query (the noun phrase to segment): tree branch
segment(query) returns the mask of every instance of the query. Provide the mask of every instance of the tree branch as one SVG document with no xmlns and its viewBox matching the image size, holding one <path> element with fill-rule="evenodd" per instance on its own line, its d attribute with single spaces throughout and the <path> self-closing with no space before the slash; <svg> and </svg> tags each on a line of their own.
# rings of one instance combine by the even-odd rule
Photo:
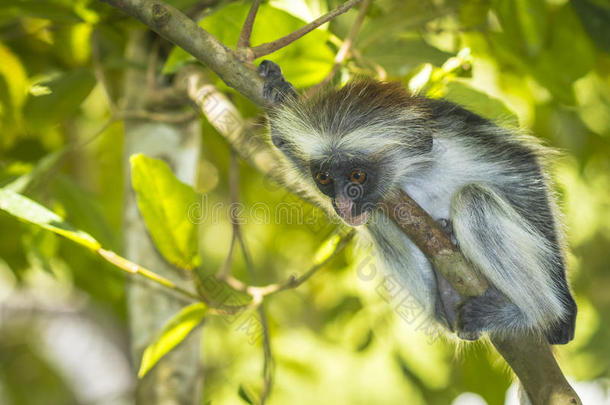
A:
<svg viewBox="0 0 610 405">
<path fill-rule="evenodd" d="M 238 42 L 237 48 L 246 48 L 250 46 L 250 39 L 253 27 L 254 22 L 261 0 L 253 0 L 251 7 L 248 14 L 241 31 Z"/>
<path fill-rule="evenodd" d="M 271 42 L 262 44 L 252 48 L 253 59 L 256 59 L 274 52 L 284 47 L 300 38 L 323 24 L 329 21 L 337 16 L 346 12 L 351 8 L 363 0 L 349 0 L 326 14 L 309 23 L 297 30 L 283 37 Z"/>
<path fill-rule="evenodd" d="M 460 251 L 452 244 L 450 239 L 434 220 L 410 197 L 402 191 L 397 197 L 385 203 L 383 208 L 388 215 L 418 247 L 462 297 L 481 295 L 487 288 L 487 282 L 472 267 Z M 511 367 L 527 393 L 533 405 L 572 405 L 581 404 L 580 399 L 564 377 L 553 355 L 548 343 L 538 336 L 524 335 L 501 339 L 496 336 L 490 336 L 491 342 Z"/>
<path fill-rule="evenodd" d="M 217 73 L 225 83 L 259 105 L 266 105 L 267 101 L 262 96 L 262 80 L 252 66 L 242 63 L 235 53 L 229 49 L 211 34 L 200 27 L 192 20 L 177 9 L 158 0 L 100 0 L 113 6 L 139 20 L 156 32 L 162 37 L 179 46 Z"/>
<path fill-rule="evenodd" d="M 369 7 L 371 0 L 364 0 L 360 8 L 359 13 L 347 36 L 336 54 L 333 67 L 327 76 L 318 84 L 311 89 L 315 90 L 329 83 L 334 77 L 349 54 L 353 45 L 355 39 Z"/>
<path fill-rule="evenodd" d="M 139 265 L 122 257 L 111 251 L 100 248 L 96 251 L 102 258 L 119 268 L 131 274 L 138 274 L 156 283 L 172 290 L 182 295 L 191 301 L 201 301 L 201 297 L 191 292 L 180 287 L 170 280 Z"/>
<path fill-rule="evenodd" d="M 384 202 L 383 210 L 403 231 L 418 247 L 462 297 L 478 296 L 484 293 L 487 288 L 487 281 L 480 276 L 478 272 L 474 271 L 459 249 L 452 244 L 448 236 L 428 214 L 412 199 L 402 190 L 396 197 Z"/>
</svg>

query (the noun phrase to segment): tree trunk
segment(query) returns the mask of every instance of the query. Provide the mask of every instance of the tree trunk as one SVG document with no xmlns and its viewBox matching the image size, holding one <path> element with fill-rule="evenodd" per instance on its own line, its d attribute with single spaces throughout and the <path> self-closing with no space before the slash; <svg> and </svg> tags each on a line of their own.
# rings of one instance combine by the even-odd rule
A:
<svg viewBox="0 0 610 405">
<path fill-rule="evenodd" d="M 201 128 L 199 118 L 179 124 L 170 124 L 145 120 L 129 120 L 125 122 L 125 142 L 124 151 L 125 183 L 124 222 L 125 236 L 124 245 L 126 257 L 189 289 L 189 274 L 168 264 L 159 253 L 149 235 L 138 209 L 131 183 L 129 156 L 136 153 L 143 153 L 147 156 L 164 160 L 180 180 L 188 184 L 194 184 L 199 157 Z M 143 379 L 138 381 L 136 392 L 136 403 L 150 405 L 197 404 L 200 379 L 200 360 L 199 355 L 200 333 L 193 333 L 178 348 L 163 358 Z M 181 300 L 145 281 L 136 280 L 128 285 L 128 312 L 134 362 L 138 367 L 144 350 L 170 317 L 177 313 L 184 304 Z M 145 107 L 147 85 L 145 67 L 151 47 L 151 33 L 140 30 L 133 32 L 127 48 L 127 59 L 134 65 L 127 72 L 125 80 L 126 110 L 141 110 Z"/>
</svg>

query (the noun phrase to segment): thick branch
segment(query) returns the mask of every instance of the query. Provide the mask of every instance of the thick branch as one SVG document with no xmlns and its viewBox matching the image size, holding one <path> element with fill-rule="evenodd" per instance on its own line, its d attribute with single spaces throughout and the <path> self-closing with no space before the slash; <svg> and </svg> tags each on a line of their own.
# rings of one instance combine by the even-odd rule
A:
<svg viewBox="0 0 610 405">
<path fill-rule="evenodd" d="M 403 191 L 393 199 L 385 202 L 383 209 L 390 218 L 397 223 L 400 227 L 443 275 L 462 297 L 478 296 L 484 293 L 487 288 L 487 281 L 475 272 L 457 247 L 453 245 L 447 235 L 429 215 L 412 199 Z"/>
<path fill-rule="evenodd" d="M 487 283 L 472 267 L 460 251 L 452 244 L 450 239 L 434 220 L 410 197 L 403 192 L 394 199 L 388 202 L 383 208 L 390 217 L 418 247 L 451 284 L 462 297 L 481 295 L 487 289 Z M 549 344 L 538 336 L 523 335 L 504 339 L 494 336 L 490 337 L 492 343 L 514 371 L 534 405 L 572 405 L 581 404 L 580 400 L 563 375 L 553 355 Z"/>
<path fill-rule="evenodd" d="M 510 366 L 521 382 L 533 405 L 541 404 L 582 405 L 581 401 L 562 373 L 553 355 L 551 348 L 548 343 L 537 336 L 525 335 L 515 339 L 502 339 L 497 337 L 492 339 L 492 343 Z"/>
<path fill-rule="evenodd" d="M 297 30 L 283 37 L 271 42 L 262 44 L 252 48 L 254 59 L 270 54 L 284 47 L 302 37 L 313 30 L 339 15 L 344 13 L 363 0 L 351 0 L 346 2 L 324 15 L 309 23 Z"/>
</svg>

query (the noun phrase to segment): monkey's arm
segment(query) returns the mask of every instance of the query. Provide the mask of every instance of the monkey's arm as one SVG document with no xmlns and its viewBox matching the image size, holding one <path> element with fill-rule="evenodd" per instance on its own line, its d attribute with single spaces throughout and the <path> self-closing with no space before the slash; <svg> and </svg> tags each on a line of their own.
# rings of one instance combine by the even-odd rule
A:
<svg viewBox="0 0 610 405">
<path fill-rule="evenodd" d="M 458 328 L 468 332 L 484 331 L 491 332 L 520 332 L 535 331 L 546 334 L 552 343 L 564 343 L 572 337 L 574 327 L 564 320 L 570 318 L 562 292 L 558 290 L 557 279 L 563 276 L 562 263 L 557 263 L 555 249 L 547 239 L 533 228 L 498 192 L 485 184 L 471 183 L 461 188 L 452 198 L 451 215 L 455 236 L 463 253 L 483 274 L 492 285 L 482 296 L 471 298 L 462 304 L 459 310 Z M 557 325 L 563 336 L 548 336 L 549 331 L 557 332 Z"/>
</svg>

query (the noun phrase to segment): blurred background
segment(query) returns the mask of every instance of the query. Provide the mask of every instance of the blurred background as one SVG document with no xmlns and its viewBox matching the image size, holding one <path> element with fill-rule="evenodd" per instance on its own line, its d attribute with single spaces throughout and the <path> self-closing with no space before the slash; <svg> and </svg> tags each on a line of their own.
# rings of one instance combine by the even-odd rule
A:
<svg viewBox="0 0 610 405">
<path fill-rule="evenodd" d="M 449 99 L 503 125 L 521 128 L 562 152 L 551 169 L 566 227 L 570 279 L 579 308 L 575 341 L 556 349 L 559 363 L 586 404 L 610 404 L 610 4 L 605 0 L 434 0 L 412 1 L 372 0 L 349 55 L 332 81 L 338 86 L 356 74 L 401 82 L 414 93 Z M 170 82 L 193 58 L 147 31 L 145 26 L 104 4 L 93 0 L 1 0 L 0 5 L 0 186 L 20 184 L 19 191 L 95 237 L 107 249 L 123 252 L 130 225 L 123 208 L 131 187 L 126 183 L 125 124 L 115 112 L 124 105 L 128 69 L 153 78 L 159 87 Z M 269 404 L 494 404 L 515 403 L 511 374 L 494 350 L 482 343 L 460 345 L 430 333 L 425 320 L 400 312 L 401 292 L 390 291 L 366 247 L 352 243 L 303 286 L 272 296 L 265 304 L 275 363 L 275 381 Z M 130 328 L 139 314 L 127 309 L 126 289 L 137 282 L 79 245 L 0 211 L 0 404 L 132 404 L 139 360 L 131 354 Z M 245 283 L 268 284 L 306 271 L 320 247 L 336 228 L 317 209 L 306 204 L 240 161 L 239 189 L 243 234 L 258 276 L 254 280 L 241 254 L 235 254 L 230 272 Z M 253 403 L 250 392 L 260 385 L 263 358 L 260 333 L 241 327 L 243 321 L 210 316 L 197 333 L 202 404 Z M 197 116 L 198 157 L 192 187 L 217 214 L 198 220 L 201 269 L 210 275 L 222 267 L 231 244 L 229 172 L 231 148 L 204 116 Z M 285 75 L 300 90 L 323 81 L 333 67 L 335 55 L 357 18 L 358 10 L 354 9 L 269 57 L 281 65 Z M 253 46 L 288 33 L 339 4 L 331 0 L 272 0 L 261 5 L 252 37 Z M 249 2 L 170 0 L 231 48 L 235 46 L 249 7 Z M 260 124 L 262 114 L 252 103 L 224 85 L 210 71 L 210 78 L 229 98 L 244 117 Z M 133 35 L 147 35 L 150 45 L 138 60 L 126 49 Z M 295 206 L 310 220 L 301 220 L 280 209 Z M 263 206 L 273 215 L 265 220 L 254 208 Z"/>
</svg>

